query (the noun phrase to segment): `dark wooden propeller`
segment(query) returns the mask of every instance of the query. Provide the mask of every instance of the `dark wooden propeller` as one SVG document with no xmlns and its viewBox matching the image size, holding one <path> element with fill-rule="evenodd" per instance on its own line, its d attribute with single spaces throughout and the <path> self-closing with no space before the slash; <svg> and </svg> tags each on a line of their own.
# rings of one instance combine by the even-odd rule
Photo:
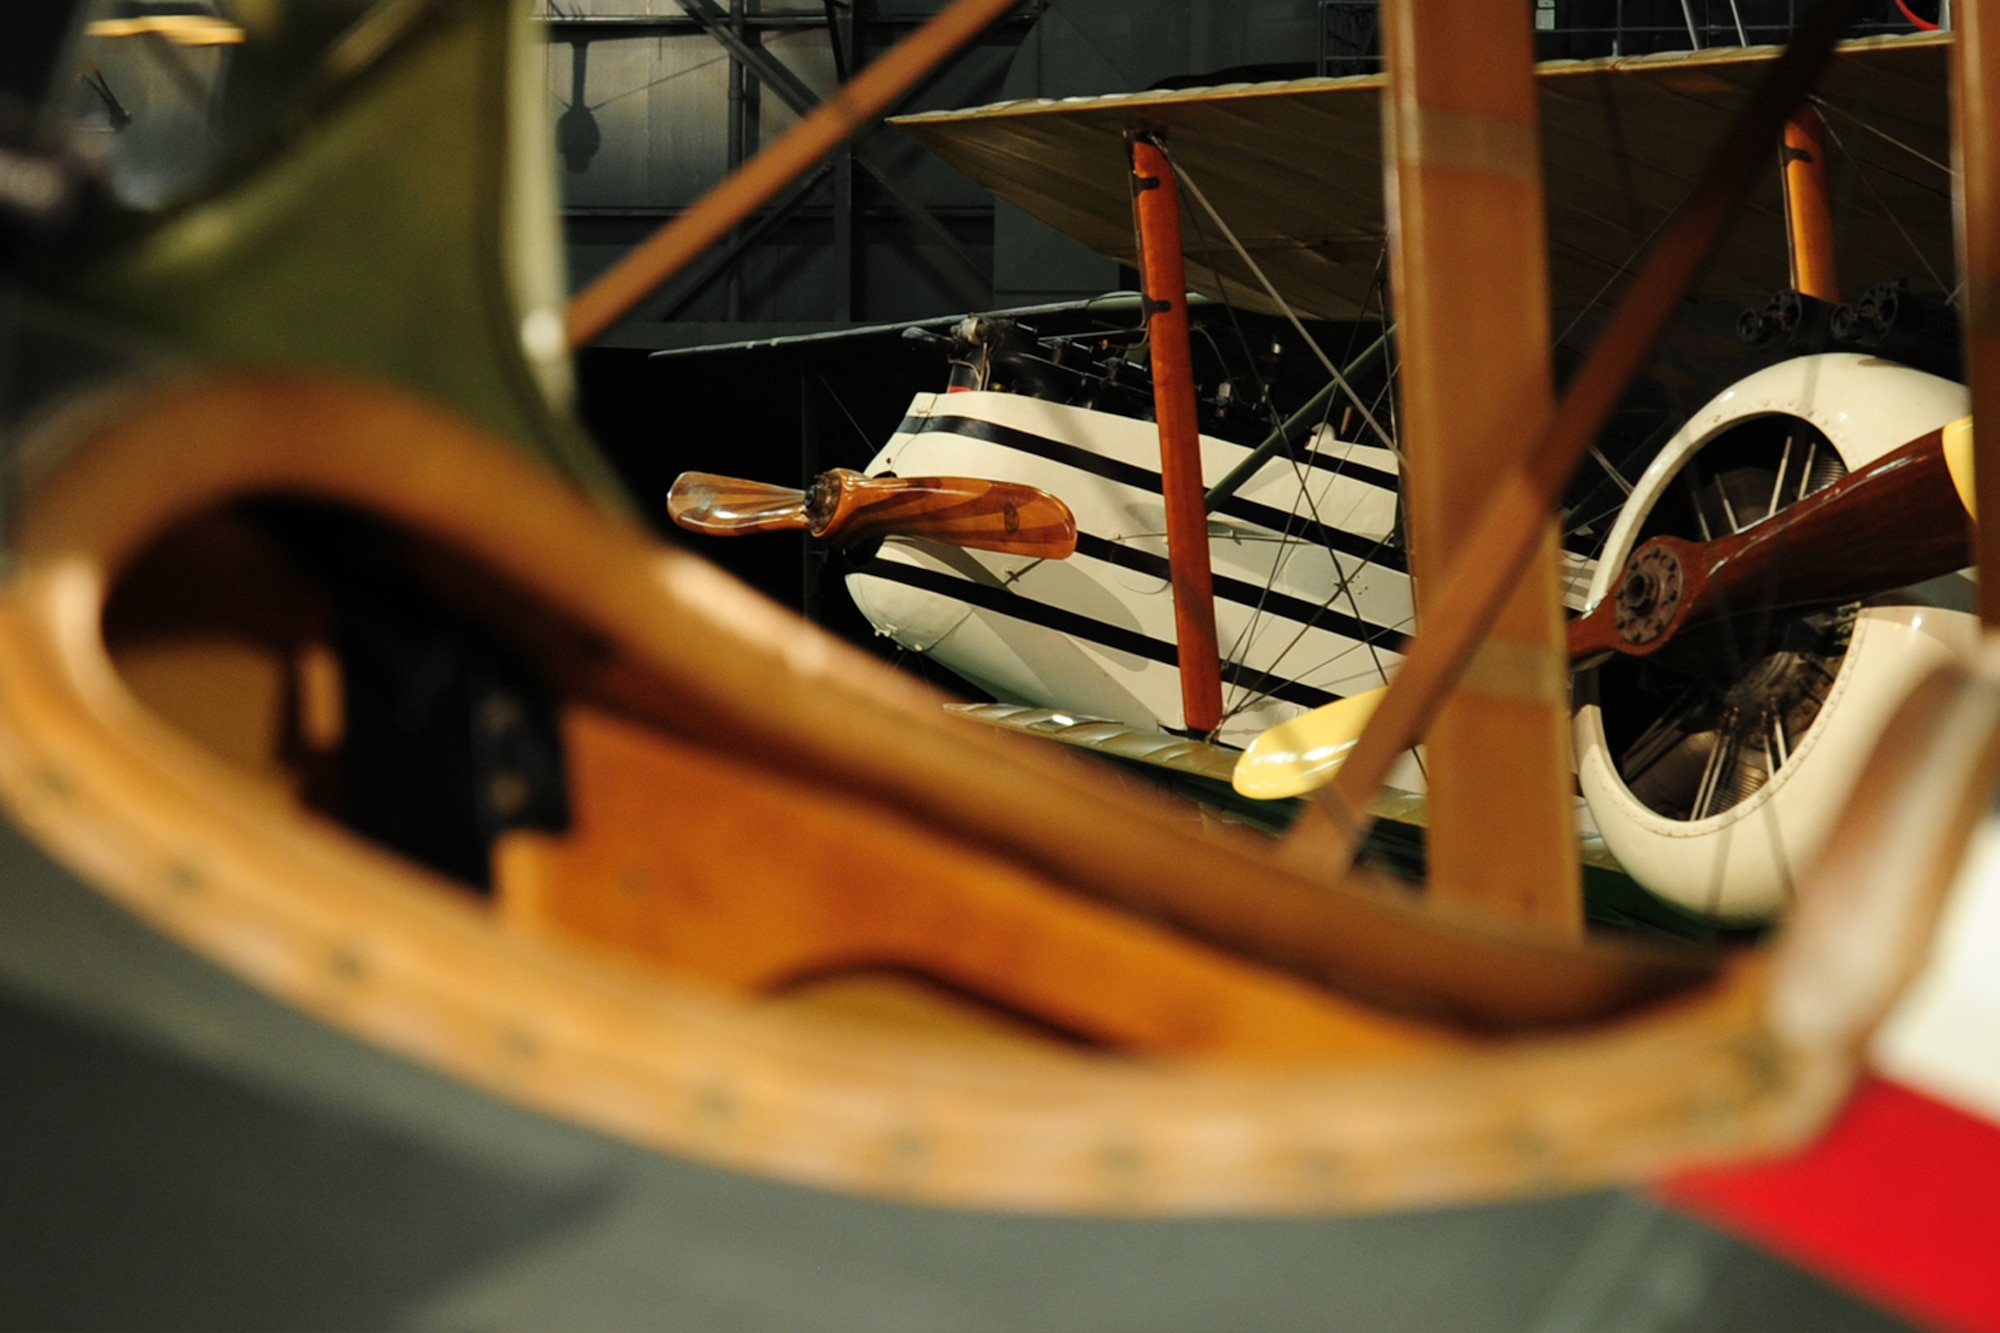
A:
<svg viewBox="0 0 2000 1333">
<path fill-rule="evenodd" d="M 1972 526 L 1945 447 L 1948 427 L 1924 435 L 1737 533 L 1698 543 L 1670 536 L 1656 536 L 1633 551 L 1607 597 L 1568 627 L 1571 664 L 1581 666 L 1610 654 L 1644 657 L 1707 635 L 1733 617 L 1836 606 L 1953 572 L 1972 560 Z"/>
<path fill-rule="evenodd" d="M 686 472 L 676 479 L 667 496 L 669 514 L 680 527 L 712 535 L 802 530 L 835 545 L 848 546 L 886 536 L 920 537 L 965 547 L 1040 558 L 1066 558 L 1075 551 L 1077 531 L 1073 514 L 1063 501 L 1036 488 L 1016 483 L 949 477 L 870 477 L 845 468 L 822 473 L 807 491 L 699 472 Z"/>
</svg>

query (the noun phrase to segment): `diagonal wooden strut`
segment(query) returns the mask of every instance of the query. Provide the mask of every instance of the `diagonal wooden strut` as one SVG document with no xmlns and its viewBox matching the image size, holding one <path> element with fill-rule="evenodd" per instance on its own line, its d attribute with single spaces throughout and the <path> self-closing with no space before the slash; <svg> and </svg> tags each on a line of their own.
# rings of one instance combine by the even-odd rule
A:
<svg viewBox="0 0 2000 1333">
<path fill-rule="evenodd" d="M 1287 858 L 1323 873 L 1328 861 L 1349 862 L 1358 844 L 1364 809 L 1397 757 L 1420 737 L 1535 548 L 1546 516 L 1674 309 L 1740 209 L 1785 121 L 1823 71 L 1855 7 L 1855 0 L 1821 0 L 1747 105 L 1706 175 L 1664 232 L 1628 295 L 1590 353 L 1533 450 L 1508 472 L 1455 563 L 1383 702 L 1336 779 L 1305 812 L 1287 843 Z"/>
</svg>

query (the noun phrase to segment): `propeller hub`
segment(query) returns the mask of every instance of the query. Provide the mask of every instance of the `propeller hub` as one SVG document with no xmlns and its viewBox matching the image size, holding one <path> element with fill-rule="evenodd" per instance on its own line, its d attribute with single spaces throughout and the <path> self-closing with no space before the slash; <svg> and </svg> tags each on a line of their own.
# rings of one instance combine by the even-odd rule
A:
<svg viewBox="0 0 2000 1333">
<path fill-rule="evenodd" d="M 1655 639 L 1671 624 L 1680 605 L 1685 580 L 1681 564 L 1675 553 L 1667 546 L 1654 542 L 1641 547 L 1629 560 L 1615 596 L 1617 632 L 1630 644 L 1643 645 Z"/>
<path fill-rule="evenodd" d="M 815 536 L 821 536 L 832 523 L 839 508 L 843 491 L 840 468 L 820 473 L 808 487 L 806 499 L 806 513 L 809 529 Z"/>
</svg>

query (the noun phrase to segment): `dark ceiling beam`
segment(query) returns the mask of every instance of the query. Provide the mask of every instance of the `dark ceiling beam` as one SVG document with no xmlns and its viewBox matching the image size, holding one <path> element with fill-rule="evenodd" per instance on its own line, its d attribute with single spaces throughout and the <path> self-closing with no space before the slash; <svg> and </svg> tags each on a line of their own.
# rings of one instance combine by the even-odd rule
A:
<svg viewBox="0 0 2000 1333">
<path fill-rule="evenodd" d="M 708 29 L 698 20 L 684 16 L 633 14 L 556 14 L 534 16 L 532 21 L 556 40 L 594 39 L 623 40 L 666 37 L 689 37 L 706 33 Z M 827 28 L 828 19 L 806 12 L 744 15 L 744 26 L 761 31 L 791 31 Z M 871 28 L 895 34 L 919 27 L 929 15 L 881 16 L 868 21 Z M 994 31 L 1030 27 L 1040 9 L 1032 6 L 995 22 Z M 840 19 L 840 28 L 852 28 L 854 19 Z"/>
<path fill-rule="evenodd" d="M 917 227 L 922 238 L 940 249 L 949 261 L 943 274 L 956 296 L 967 308 L 975 308 L 990 302 L 991 277 L 949 231 L 901 181 L 899 173 L 878 142 L 871 138 L 873 126 L 856 135 L 850 145 L 855 158 L 875 181 L 888 199 Z M 738 59 L 798 115 L 804 117 L 820 104 L 820 98 L 791 70 L 760 47 L 742 39 L 731 29 L 728 14 L 712 0 L 678 0 L 684 11 Z"/>
<path fill-rule="evenodd" d="M 834 230 L 835 284 L 832 314 L 839 320 L 855 319 L 858 271 L 856 226 L 857 222 L 854 177 L 855 160 L 851 145 L 844 145 L 834 154 L 831 189 Z M 836 0 L 823 0 L 829 46 L 837 81 L 846 84 L 859 56 L 857 19 L 851 8 L 847 19 L 843 23 Z"/>
<path fill-rule="evenodd" d="M 557 40 L 582 38 L 637 39 L 652 37 L 691 37 L 703 34 L 708 30 L 696 19 L 667 15 L 563 15 L 550 17 L 536 16 L 535 22 Z M 822 28 L 826 20 L 809 14 L 745 15 L 745 25 L 756 29 L 785 31 Z"/>
<path fill-rule="evenodd" d="M 853 22 L 852 18 L 843 23 L 838 13 L 837 0 L 822 0 L 831 53 L 834 61 L 836 79 L 844 84 L 849 76 L 849 49 L 851 42 Z"/>
</svg>

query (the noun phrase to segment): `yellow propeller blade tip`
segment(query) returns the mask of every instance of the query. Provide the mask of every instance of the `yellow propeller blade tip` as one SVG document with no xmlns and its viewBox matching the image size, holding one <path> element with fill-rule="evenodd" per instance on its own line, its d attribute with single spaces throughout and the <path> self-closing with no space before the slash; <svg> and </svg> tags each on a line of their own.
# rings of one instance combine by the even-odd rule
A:
<svg viewBox="0 0 2000 1333">
<path fill-rule="evenodd" d="M 1239 757 L 1233 775 L 1233 787 L 1242 796 L 1262 800 L 1285 799 L 1314 791 L 1331 781 L 1354 747 L 1386 693 L 1386 686 L 1334 702 L 1266 730 Z"/>
<path fill-rule="evenodd" d="M 1977 518 L 1974 479 L 1973 439 L 1973 423 L 1971 417 L 1964 417 L 1943 427 L 1943 450 L 1950 476 L 1967 513 Z"/>
</svg>

